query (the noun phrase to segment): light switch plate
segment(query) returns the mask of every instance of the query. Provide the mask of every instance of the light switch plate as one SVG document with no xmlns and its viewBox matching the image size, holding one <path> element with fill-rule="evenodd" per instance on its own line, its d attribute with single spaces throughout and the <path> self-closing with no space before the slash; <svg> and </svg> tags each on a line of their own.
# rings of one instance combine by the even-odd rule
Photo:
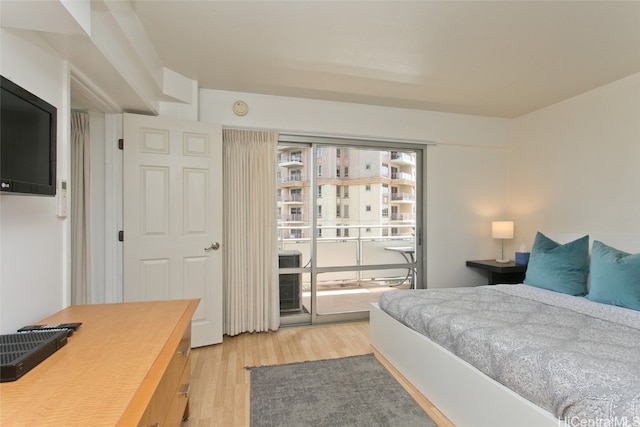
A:
<svg viewBox="0 0 640 427">
<path fill-rule="evenodd" d="M 60 218 L 66 218 L 68 215 L 68 201 L 67 180 L 59 180 L 58 186 L 57 199 L 57 216 Z"/>
</svg>

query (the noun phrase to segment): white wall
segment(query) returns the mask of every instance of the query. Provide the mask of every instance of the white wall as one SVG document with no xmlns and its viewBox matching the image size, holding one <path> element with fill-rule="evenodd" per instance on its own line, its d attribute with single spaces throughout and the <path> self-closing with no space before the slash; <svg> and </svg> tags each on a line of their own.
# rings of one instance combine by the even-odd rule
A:
<svg viewBox="0 0 640 427">
<path fill-rule="evenodd" d="M 379 138 L 432 141 L 438 144 L 427 149 L 427 194 L 426 203 L 427 281 L 429 287 L 448 287 L 483 283 L 486 278 L 480 273 L 464 267 L 467 259 L 493 258 L 498 256 L 496 243 L 490 237 L 490 221 L 506 216 L 506 197 L 507 161 L 512 135 L 512 120 L 342 103 L 211 90 L 200 90 L 200 121 L 213 122 L 232 127 L 278 130 L 284 132 L 343 135 Z M 232 104 L 239 99 L 245 101 L 249 107 L 248 115 L 240 117 L 233 114 Z"/>
<path fill-rule="evenodd" d="M 530 247 L 536 231 L 574 233 L 640 233 L 640 73 L 639 73 L 516 119 L 514 143 L 510 164 L 509 183 L 509 209 L 516 223 L 516 242 L 525 241 Z"/>
<path fill-rule="evenodd" d="M 490 221 L 497 219 L 516 220 L 516 237 L 509 248 L 510 253 L 522 242 L 530 245 L 536 230 L 562 232 L 640 233 L 640 73 L 514 120 L 492 118 L 209 90 L 199 91 L 200 120 L 232 127 L 266 129 L 290 132 L 364 136 L 376 138 L 424 140 L 438 143 L 426 149 L 426 205 L 427 279 L 429 287 L 447 287 L 481 283 L 485 276 L 464 266 L 466 259 L 497 257 L 498 245 L 490 237 Z M 8 333 L 25 324 L 35 322 L 69 304 L 69 220 L 56 218 L 55 198 L 12 195 L 1 195 L 0 200 L 0 333 Z M 0 29 L 0 73 L 58 107 L 58 178 L 69 179 L 69 66 L 33 32 Z M 95 182 L 96 191 L 105 192 L 96 209 L 105 206 L 104 233 L 96 221 L 96 236 L 110 243 L 113 232 L 122 227 L 117 188 L 121 187 L 121 155 L 111 146 L 105 144 L 103 170 L 104 182 Z M 105 244 L 104 264 L 94 263 L 104 270 L 104 285 L 95 271 L 95 302 L 121 300 L 121 244 Z M 104 141 L 115 141 L 121 133 L 119 115 L 107 115 L 104 121 Z M 242 118 L 232 114 L 231 105 L 240 98 L 249 104 L 249 113 Z M 195 118 L 195 109 L 179 110 L 164 108 L 167 116 Z M 101 212 L 94 212 L 97 222 Z"/>
<path fill-rule="evenodd" d="M 56 215 L 56 199 L 51 197 L 12 195 L 0 195 L 0 333 L 9 333 L 26 324 L 32 323 L 59 310 L 69 303 L 68 287 L 69 262 L 68 255 L 68 219 L 59 219 Z M 0 28 L 0 72 L 4 76 L 58 108 L 58 144 L 57 159 L 59 179 L 68 179 L 69 151 L 69 93 L 68 68 L 65 62 L 44 45 L 35 33 L 12 31 Z"/>
</svg>

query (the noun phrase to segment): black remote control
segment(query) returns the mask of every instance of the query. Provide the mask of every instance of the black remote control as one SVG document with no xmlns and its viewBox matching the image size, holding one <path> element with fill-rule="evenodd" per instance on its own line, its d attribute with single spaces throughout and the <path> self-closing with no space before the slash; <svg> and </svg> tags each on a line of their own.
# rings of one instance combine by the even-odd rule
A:
<svg viewBox="0 0 640 427">
<path fill-rule="evenodd" d="M 71 336 L 76 329 L 83 323 L 77 322 L 75 323 L 64 323 L 52 324 L 34 325 L 30 325 L 20 328 L 17 332 L 39 331 L 58 330 L 67 330 L 68 332 L 67 336 Z"/>
</svg>

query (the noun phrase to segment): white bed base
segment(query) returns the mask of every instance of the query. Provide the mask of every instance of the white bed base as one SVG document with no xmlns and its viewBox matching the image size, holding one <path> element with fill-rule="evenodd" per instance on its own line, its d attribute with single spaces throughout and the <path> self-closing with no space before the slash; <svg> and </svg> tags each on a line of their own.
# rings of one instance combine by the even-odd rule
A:
<svg viewBox="0 0 640 427">
<path fill-rule="evenodd" d="M 458 427 L 498 427 L 502 426 L 538 427 L 565 426 L 564 422 L 557 419 L 554 415 L 529 401 L 486 375 L 468 363 L 426 337 L 405 326 L 384 312 L 374 302 L 370 311 L 370 341 L 373 347 L 386 359 L 441 412 Z"/>
</svg>

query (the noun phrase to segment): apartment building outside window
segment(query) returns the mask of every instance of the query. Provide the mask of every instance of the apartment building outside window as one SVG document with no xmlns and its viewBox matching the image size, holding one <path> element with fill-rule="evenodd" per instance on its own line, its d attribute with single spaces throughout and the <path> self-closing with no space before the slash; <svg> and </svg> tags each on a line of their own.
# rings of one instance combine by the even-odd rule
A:
<svg viewBox="0 0 640 427">
<path fill-rule="evenodd" d="M 373 147 L 341 147 L 319 144 L 289 143 L 278 147 L 278 177 L 284 177 L 277 182 L 279 251 L 300 250 L 303 254 L 301 265 L 303 290 L 307 291 L 315 279 L 317 286 L 316 291 L 326 284 L 344 280 L 371 280 L 382 275 L 376 265 L 368 265 L 374 258 L 393 265 L 402 278 L 406 277 L 407 267 L 397 267 L 407 261 L 393 252 L 385 251 L 385 246 L 415 246 L 416 221 L 416 152 L 409 149 L 406 153 L 398 151 L 387 151 Z M 323 307 L 320 298 L 315 311 L 324 314 L 332 309 Z M 361 263 L 365 267 L 360 271 L 354 267 Z M 328 271 L 333 264 L 337 267 L 335 271 Z M 309 266 L 315 266 L 316 274 Z M 380 253 L 371 255 L 377 249 Z"/>
<path fill-rule="evenodd" d="M 411 152 L 391 151 L 340 147 L 318 146 L 314 152 L 318 174 L 314 179 L 316 185 L 311 187 L 307 172 L 311 166 L 309 148 L 287 148 L 278 152 L 278 175 L 289 178 L 280 181 L 277 191 L 278 203 L 296 203 L 296 215 L 302 218 L 302 213 L 311 211 L 311 198 L 304 197 L 305 191 L 315 190 L 314 201 L 323 198 L 322 208 L 317 208 L 316 214 L 322 214 L 322 220 L 331 226 L 332 218 L 350 219 L 356 222 L 360 220 L 359 215 L 366 213 L 368 221 L 401 221 L 407 225 L 398 228 L 398 233 L 410 235 L 415 217 L 415 154 Z M 343 203 L 347 199 L 352 200 L 359 205 L 353 213 L 348 206 Z M 327 168 L 335 171 L 335 176 L 328 176 L 324 173 Z M 374 228 L 371 232 L 381 234 L 381 228 Z M 325 199 L 328 194 L 336 198 Z M 351 166 L 346 166 L 344 162 L 351 162 Z M 326 214 L 335 211 L 335 216 Z M 291 209 L 284 210 L 291 215 Z M 364 198 L 364 193 L 371 194 Z M 354 217 L 354 212 L 361 212 Z"/>
</svg>

